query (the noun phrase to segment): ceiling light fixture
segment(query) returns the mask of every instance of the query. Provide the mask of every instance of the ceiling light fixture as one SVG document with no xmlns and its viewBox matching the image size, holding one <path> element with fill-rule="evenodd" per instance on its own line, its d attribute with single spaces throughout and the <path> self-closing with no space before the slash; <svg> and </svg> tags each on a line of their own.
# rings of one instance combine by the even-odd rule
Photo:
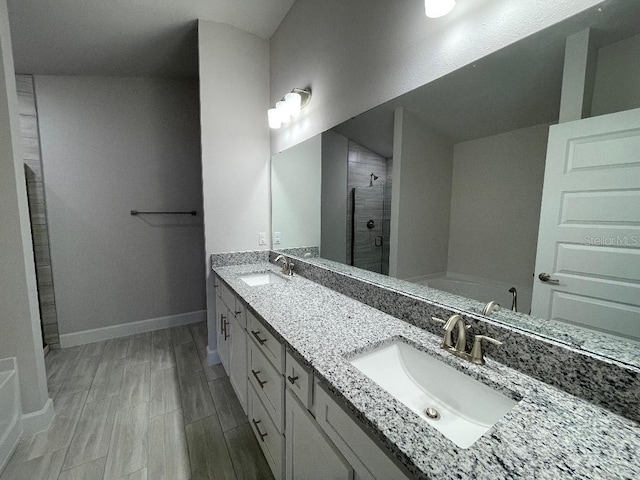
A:
<svg viewBox="0 0 640 480">
<path fill-rule="evenodd" d="M 425 13 L 427 17 L 432 18 L 438 18 L 446 15 L 452 11 L 456 4 L 456 0 L 425 0 Z"/>
<path fill-rule="evenodd" d="M 307 105 L 311 98 L 311 93 L 310 89 L 304 89 L 294 88 L 291 92 L 287 93 L 281 100 L 276 103 L 274 107 L 268 110 L 268 115 L 269 127 L 273 129 L 281 128 L 282 125 L 285 124 L 299 116 L 301 109 Z"/>
</svg>

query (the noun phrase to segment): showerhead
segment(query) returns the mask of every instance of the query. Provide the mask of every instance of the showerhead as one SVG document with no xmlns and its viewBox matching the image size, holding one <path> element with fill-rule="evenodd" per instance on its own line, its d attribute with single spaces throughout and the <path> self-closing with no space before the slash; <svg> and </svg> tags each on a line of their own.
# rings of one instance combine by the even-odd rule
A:
<svg viewBox="0 0 640 480">
<path fill-rule="evenodd" d="M 370 176 L 371 176 L 373 180 L 376 180 L 380 177 L 376 176 L 372 171 L 370 174 Z"/>
</svg>

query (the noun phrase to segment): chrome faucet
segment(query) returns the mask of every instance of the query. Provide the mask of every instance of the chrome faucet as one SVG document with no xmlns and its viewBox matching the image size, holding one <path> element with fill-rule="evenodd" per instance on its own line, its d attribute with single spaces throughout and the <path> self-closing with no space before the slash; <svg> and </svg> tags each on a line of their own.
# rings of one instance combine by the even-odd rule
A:
<svg viewBox="0 0 640 480">
<path fill-rule="evenodd" d="M 498 311 L 499 311 L 501 307 L 498 303 L 494 301 L 489 301 L 485 306 L 482 312 L 482 314 L 486 316 L 490 316 L 493 312 Z"/>
<path fill-rule="evenodd" d="M 502 345 L 502 342 L 484 335 L 476 335 L 471 350 L 467 353 L 466 344 L 466 331 L 472 327 L 465 324 L 464 320 L 460 315 L 456 314 L 450 317 L 446 322 L 436 317 L 432 317 L 434 320 L 444 324 L 445 335 L 441 347 L 454 355 L 469 361 L 475 364 L 481 365 L 485 364 L 482 347 L 482 341 L 485 340 L 496 345 Z M 456 345 L 452 347 L 452 332 L 457 326 L 458 334 Z"/>
<path fill-rule="evenodd" d="M 279 260 L 283 259 L 282 273 L 289 276 L 293 276 L 293 272 L 294 264 L 287 259 L 288 258 L 283 255 L 278 255 L 273 262 L 277 264 Z"/>
</svg>

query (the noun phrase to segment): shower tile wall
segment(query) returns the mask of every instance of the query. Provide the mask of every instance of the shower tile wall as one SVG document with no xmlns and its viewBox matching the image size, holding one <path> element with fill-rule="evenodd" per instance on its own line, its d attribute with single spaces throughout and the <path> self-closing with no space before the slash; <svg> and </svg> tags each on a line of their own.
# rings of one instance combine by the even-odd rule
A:
<svg viewBox="0 0 640 480">
<path fill-rule="evenodd" d="M 370 173 L 372 172 L 380 178 L 374 181 L 374 185 L 385 185 L 387 181 L 387 159 L 350 140 L 348 153 L 347 190 L 348 194 L 347 209 L 347 236 L 346 240 L 347 244 L 347 264 L 352 265 L 352 259 L 351 244 L 353 232 L 352 220 L 353 210 L 353 188 L 359 186 L 368 186 L 370 181 Z"/>
<path fill-rule="evenodd" d="M 38 286 L 38 293 L 44 340 L 46 344 L 53 348 L 59 347 L 59 336 L 54 287 L 51 267 L 44 184 L 40 150 L 38 122 L 33 80 L 31 75 L 16 75 L 16 82 L 19 105 L 20 123 L 23 151 L 23 157 L 27 186 L 34 253 Z"/>
<path fill-rule="evenodd" d="M 383 238 L 384 192 L 384 185 L 374 186 L 355 187 L 354 192 L 354 231 L 353 244 L 354 266 L 377 273 L 383 273 L 383 256 L 382 245 L 377 240 Z M 369 220 L 374 220 L 374 225 L 371 229 L 367 224 Z"/>
<path fill-rule="evenodd" d="M 382 269 L 381 273 L 385 275 L 389 274 L 390 237 L 391 202 L 392 194 L 392 180 L 393 158 L 389 158 L 386 162 L 386 177 L 384 193 L 383 233 Z"/>
</svg>

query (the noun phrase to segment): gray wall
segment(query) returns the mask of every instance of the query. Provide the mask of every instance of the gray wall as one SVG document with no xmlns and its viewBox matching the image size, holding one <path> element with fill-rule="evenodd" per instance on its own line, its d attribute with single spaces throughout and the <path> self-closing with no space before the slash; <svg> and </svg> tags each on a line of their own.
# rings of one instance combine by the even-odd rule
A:
<svg viewBox="0 0 640 480">
<path fill-rule="evenodd" d="M 203 310 L 205 306 L 203 255 L 202 197 L 198 115 L 198 87 L 196 81 L 176 81 L 128 78 L 35 76 L 50 232 L 50 241 L 60 335 L 109 326 Z M 134 217 L 129 214 L 133 210 L 199 210 L 199 217 L 154 216 Z"/>
<path fill-rule="evenodd" d="M 586 9 L 598 4 L 602 0 L 561 0 L 545 3 L 543 8 L 530 0 L 464 1 L 451 15 L 440 20 L 428 20 L 424 14 L 424 3 L 419 1 L 357 0 L 297 0 L 271 39 L 271 105 L 294 87 L 312 86 L 313 98 L 295 123 L 272 133 L 271 151 L 275 153 L 333 127 L 352 117 L 469 64 L 487 55 Z"/>
<path fill-rule="evenodd" d="M 545 124 L 461 143 L 454 145 L 450 236 L 447 271 L 475 276 L 532 288 L 547 142 L 549 126 Z"/>
<path fill-rule="evenodd" d="M 398 108 L 396 112 L 394 130 L 392 208 L 389 271 L 391 276 L 403 279 L 410 279 L 447 270 L 453 153 L 453 146 L 450 141 L 433 133 L 413 114 L 405 108 Z"/>
<path fill-rule="evenodd" d="M 600 48 L 598 54 L 591 115 L 593 116 L 616 112 L 640 107 L 640 35 L 636 35 L 619 42 Z"/>
<path fill-rule="evenodd" d="M 321 214 L 321 257 L 343 263 L 347 263 L 347 223 L 345 219 L 347 215 L 347 175 L 348 139 L 332 131 L 322 133 L 322 151 Z"/>
<path fill-rule="evenodd" d="M 48 396 L 42 346 L 36 283 L 23 164 L 20 151 L 20 137 L 17 96 L 6 1 L 0 0 L 0 235 L 0 358 L 16 357 L 18 368 L 23 414 L 30 413 L 43 409 Z"/>
</svg>

